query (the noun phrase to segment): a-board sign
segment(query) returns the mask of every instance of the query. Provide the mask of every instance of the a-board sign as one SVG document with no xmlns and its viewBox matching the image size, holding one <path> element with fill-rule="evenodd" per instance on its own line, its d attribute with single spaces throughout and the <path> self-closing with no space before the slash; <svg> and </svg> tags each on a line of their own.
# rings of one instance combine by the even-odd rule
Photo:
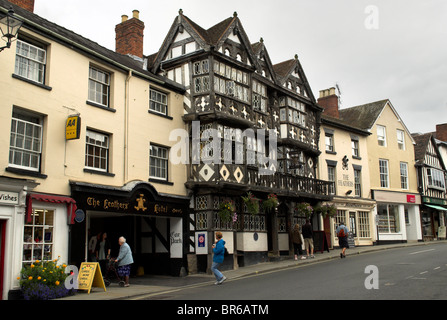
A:
<svg viewBox="0 0 447 320">
<path fill-rule="evenodd" d="M 98 262 L 83 262 L 80 267 L 78 277 L 78 290 L 87 290 L 89 294 L 92 287 L 96 287 L 103 288 L 105 292 L 106 290 L 100 267 Z"/>
<path fill-rule="evenodd" d="M 314 252 L 320 251 L 322 254 L 326 249 L 329 253 L 329 251 L 328 241 L 327 240 L 325 231 L 315 231 L 314 229 L 313 234 Z"/>
</svg>

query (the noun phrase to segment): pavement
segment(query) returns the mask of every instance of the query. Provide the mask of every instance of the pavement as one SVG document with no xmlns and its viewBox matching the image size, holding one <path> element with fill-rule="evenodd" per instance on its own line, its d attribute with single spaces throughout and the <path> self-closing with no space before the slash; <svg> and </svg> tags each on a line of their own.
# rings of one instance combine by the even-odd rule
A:
<svg viewBox="0 0 447 320">
<path fill-rule="evenodd" d="M 148 275 L 137 277 L 130 277 L 130 287 L 120 287 L 116 282 L 109 285 L 106 289 L 93 287 L 89 293 L 86 291 L 79 291 L 74 295 L 63 298 L 59 300 L 82 300 L 86 301 L 105 300 L 137 300 L 143 298 L 149 298 L 190 287 L 195 287 L 209 285 L 213 285 L 215 281 L 214 275 L 210 274 L 198 273 L 200 274 L 191 274 L 183 277 L 179 277 L 152 275 Z M 317 263 L 334 259 L 340 259 L 341 249 L 332 249 L 328 251 L 314 253 L 314 258 L 296 261 L 291 257 L 283 257 L 278 261 L 260 263 L 248 266 L 240 267 L 236 269 L 222 271 L 228 279 L 234 279 L 246 277 L 279 270 Z M 351 248 L 346 251 L 346 258 L 353 255 L 364 254 L 384 250 L 388 250 L 412 246 L 416 247 L 447 244 L 446 240 L 439 241 L 391 244 L 370 246 L 364 246 Z"/>
</svg>

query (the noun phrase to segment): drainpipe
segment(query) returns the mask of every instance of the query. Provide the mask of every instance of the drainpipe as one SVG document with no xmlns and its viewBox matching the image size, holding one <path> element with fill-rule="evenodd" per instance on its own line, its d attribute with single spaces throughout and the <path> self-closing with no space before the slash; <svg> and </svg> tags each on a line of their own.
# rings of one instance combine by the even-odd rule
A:
<svg viewBox="0 0 447 320">
<path fill-rule="evenodd" d="M 128 178 L 128 156 L 129 126 L 129 118 L 130 96 L 130 79 L 132 78 L 133 74 L 132 75 L 132 70 L 128 70 L 128 75 L 125 82 L 124 113 L 124 157 L 123 180 L 123 184 L 124 186 L 127 182 Z"/>
</svg>

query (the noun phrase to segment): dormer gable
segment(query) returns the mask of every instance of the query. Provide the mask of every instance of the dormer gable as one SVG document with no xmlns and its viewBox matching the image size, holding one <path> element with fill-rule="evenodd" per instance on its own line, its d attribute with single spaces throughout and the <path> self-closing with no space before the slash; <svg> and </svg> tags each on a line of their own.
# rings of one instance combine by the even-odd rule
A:
<svg viewBox="0 0 447 320">
<path fill-rule="evenodd" d="M 308 98 L 315 103 L 315 98 L 310 87 L 303 69 L 297 55 L 295 55 L 295 58 L 273 65 L 273 68 L 277 76 L 279 85 L 286 89 L 304 97 Z"/>
</svg>

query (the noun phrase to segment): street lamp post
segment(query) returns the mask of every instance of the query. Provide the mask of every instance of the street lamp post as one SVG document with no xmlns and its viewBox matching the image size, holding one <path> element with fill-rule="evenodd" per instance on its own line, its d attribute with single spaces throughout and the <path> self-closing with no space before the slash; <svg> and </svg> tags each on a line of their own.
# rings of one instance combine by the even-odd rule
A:
<svg viewBox="0 0 447 320">
<path fill-rule="evenodd" d="M 14 11 L 11 6 L 7 14 L 2 18 L 0 20 L 0 28 L 1 34 L 2 39 L 6 42 L 6 46 L 0 47 L 0 52 L 4 50 L 6 48 L 10 48 L 11 46 L 12 41 L 17 37 L 17 34 L 22 25 L 22 21 L 14 17 Z"/>
</svg>

